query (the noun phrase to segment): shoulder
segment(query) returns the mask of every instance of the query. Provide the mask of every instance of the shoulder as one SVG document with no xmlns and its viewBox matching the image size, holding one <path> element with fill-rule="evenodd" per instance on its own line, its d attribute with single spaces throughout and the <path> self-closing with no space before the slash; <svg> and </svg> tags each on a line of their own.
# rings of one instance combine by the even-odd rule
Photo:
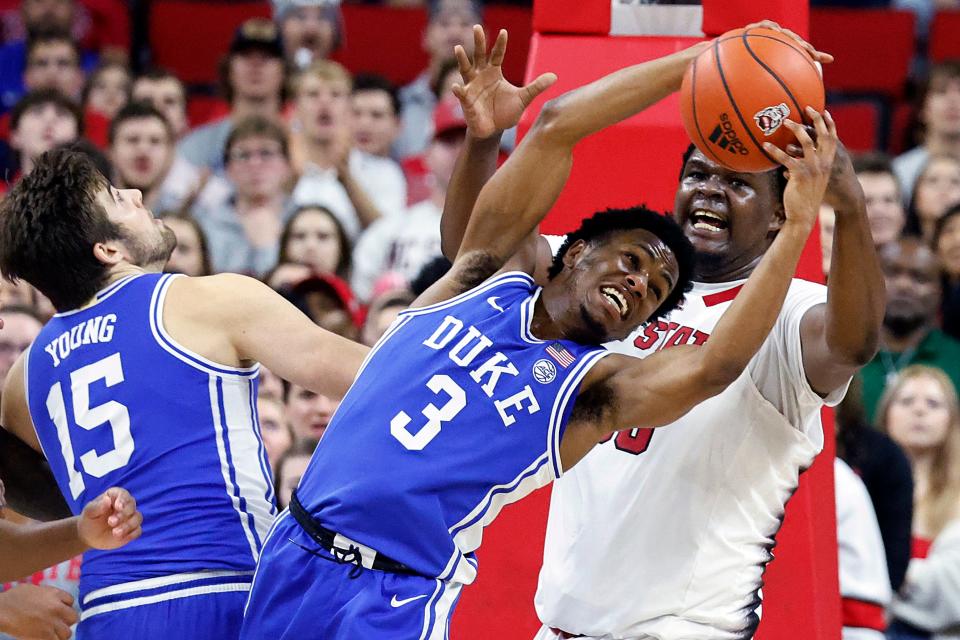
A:
<svg viewBox="0 0 960 640">
<path fill-rule="evenodd" d="M 219 317 L 249 310 L 255 303 L 257 298 L 272 290 L 260 281 L 245 275 L 233 273 L 221 273 L 215 275 L 200 277 L 179 276 L 172 279 L 168 287 L 166 308 L 178 314 L 196 317 L 204 316 Z"/>
</svg>

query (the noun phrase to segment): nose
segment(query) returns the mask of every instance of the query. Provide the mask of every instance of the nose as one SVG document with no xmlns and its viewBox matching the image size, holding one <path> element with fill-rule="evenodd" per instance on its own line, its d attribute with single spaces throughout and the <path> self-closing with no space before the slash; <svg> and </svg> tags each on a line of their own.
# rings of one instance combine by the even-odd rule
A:
<svg viewBox="0 0 960 640">
<path fill-rule="evenodd" d="M 134 203 L 138 207 L 143 207 L 143 199 L 142 192 L 138 189 L 128 189 L 127 192 Z"/>
<path fill-rule="evenodd" d="M 628 274 L 625 280 L 625 283 L 629 291 L 642 298 L 646 296 L 648 288 L 649 275 L 644 272 Z"/>
</svg>

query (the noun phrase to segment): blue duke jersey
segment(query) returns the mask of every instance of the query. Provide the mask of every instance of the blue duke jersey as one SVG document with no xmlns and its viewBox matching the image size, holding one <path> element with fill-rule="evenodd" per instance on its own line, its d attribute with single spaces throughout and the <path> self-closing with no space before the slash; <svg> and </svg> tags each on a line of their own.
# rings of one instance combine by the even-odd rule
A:
<svg viewBox="0 0 960 640">
<path fill-rule="evenodd" d="M 480 546 L 482 530 L 504 507 L 561 475 L 559 443 L 585 374 L 608 352 L 599 347 L 586 347 L 567 341 L 539 341 L 529 330 L 539 290 L 527 274 L 512 272 L 495 277 L 465 294 L 432 306 L 404 311 L 374 348 L 335 415 L 298 488 L 299 501 L 321 525 L 368 546 L 425 576 L 469 585 L 476 576 L 476 561 L 472 552 Z"/>
<path fill-rule="evenodd" d="M 174 342 L 164 329 L 161 317 L 166 290 L 176 275 L 148 274 L 122 279 L 100 292 L 93 306 L 54 316 L 35 341 L 27 357 L 26 379 L 29 408 L 38 436 L 60 488 L 74 514 L 110 486 L 123 486 L 133 494 L 144 517 L 142 537 L 116 551 L 88 551 L 84 557 L 80 589 L 83 611 L 125 608 L 145 597 L 162 600 L 189 594 L 247 590 L 263 539 L 275 514 L 269 469 L 257 422 L 255 406 L 258 368 L 236 369 L 209 362 Z"/>
</svg>

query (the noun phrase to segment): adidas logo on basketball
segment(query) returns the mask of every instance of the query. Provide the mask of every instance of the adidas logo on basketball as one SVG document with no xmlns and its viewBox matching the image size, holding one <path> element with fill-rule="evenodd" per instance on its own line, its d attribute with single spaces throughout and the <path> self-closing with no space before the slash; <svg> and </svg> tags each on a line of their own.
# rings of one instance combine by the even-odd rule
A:
<svg viewBox="0 0 960 640">
<path fill-rule="evenodd" d="M 727 114 L 721 113 L 720 118 L 720 122 L 709 136 L 710 141 L 725 150 L 733 154 L 748 155 L 750 150 L 740 141 Z"/>
</svg>

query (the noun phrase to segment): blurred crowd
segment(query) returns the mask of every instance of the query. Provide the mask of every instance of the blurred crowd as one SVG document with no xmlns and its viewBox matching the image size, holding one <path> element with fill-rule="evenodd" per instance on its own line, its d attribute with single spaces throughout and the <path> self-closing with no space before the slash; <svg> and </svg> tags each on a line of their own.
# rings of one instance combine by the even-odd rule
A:
<svg viewBox="0 0 960 640">
<path fill-rule="evenodd" d="M 451 54 L 456 43 L 472 49 L 471 25 L 483 22 L 483 7 L 474 0 L 405 0 L 388 4 L 424 7 L 429 17 L 422 41 L 429 63 L 412 82 L 399 88 L 384 77 L 344 67 L 329 56 L 344 45 L 340 0 L 272 0 L 271 17 L 252 18 L 239 25 L 218 69 L 223 115 L 205 122 L 190 122 L 188 106 L 196 91 L 170 71 L 145 65 L 130 53 L 129 24 L 107 0 L 23 0 L 0 21 L 0 166 L 4 171 L 0 194 L 31 169 L 37 156 L 65 144 L 92 156 L 117 187 L 140 189 L 144 203 L 174 231 L 179 242 L 167 270 L 197 276 L 226 271 L 255 275 L 288 298 L 317 324 L 346 337 L 372 345 L 402 309 L 444 272 L 439 223 L 453 167 L 464 141 L 467 123 L 450 87 L 460 79 Z M 855 157 L 873 235 L 886 274 L 887 304 L 879 354 L 863 370 L 838 414 L 838 455 L 848 466 L 837 470 L 841 569 L 845 618 L 862 601 L 882 606 L 882 624 L 891 639 L 960 638 L 960 221 L 960 59 L 916 66 L 913 147 L 893 157 L 878 150 Z M 281 508 L 286 504 L 338 403 L 280 380 L 264 369 L 257 408 Z M 48 302 L 26 284 L 1 283 L 0 377 L 5 373 L 54 311 Z M 75 560 L 31 579 L 74 590 L 80 565 Z M 824 271 L 832 255 L 833 211 L 821 209 Z M 882 559 L 873 574 L 843 572 L 872 554 Z M 954 0 L 915 3 L 920 11 L 960 7 Z"/>
</svg>

